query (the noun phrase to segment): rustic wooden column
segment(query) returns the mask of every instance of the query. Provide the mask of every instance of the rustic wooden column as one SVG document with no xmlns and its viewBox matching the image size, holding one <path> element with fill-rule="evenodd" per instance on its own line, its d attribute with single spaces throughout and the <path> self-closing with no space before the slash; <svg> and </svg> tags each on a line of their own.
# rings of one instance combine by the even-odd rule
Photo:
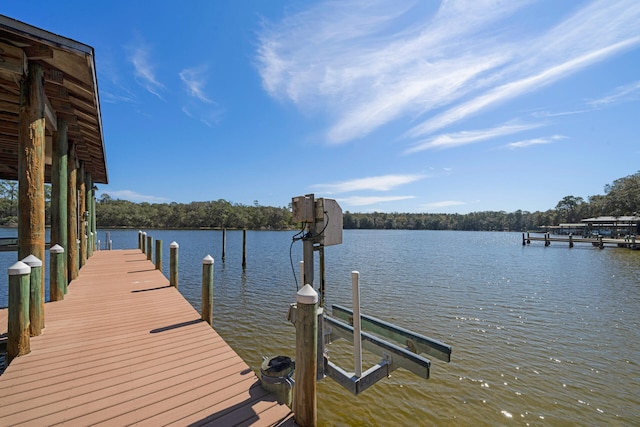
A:
<svg viewBox="0 0 640 427">
<path fill-rule="evenodd" d="M 30 62 L 28 66 L 29 71 L 28 77 L 21 82 L 20 87 L 19 129 L 18 176 L 19 213 L 18 218 L 18 260 L 32 254 L 42 260 L 45 256 L 45 200 L 44 189 L 45 155 L 44 74 L 42 66 Z M 44 312 L 44 276 L 42 276 L 42 308 Z"/>
<path fill-rule="evenodd" d="M 86 173 L 85 178 L 85 182 L 86 198 L 85 198 L 87 217 L 86 219 L 87 223 L 87 245 L 86 249 L 87 253 L 87 258 L 90 258 L 93 254 L 94 241 L 95 237 L 92 226 L 93 224 L 92 218 L 93 216 L 93 205 L 92 201 L 93 197 L 93 189 L 92 191 L 93 184 L 91 176 L 89 173 Z"/>
<path fill-rule="evenodd" d="M 75 148 L 70 146 L 68 157 L 68 196 L 67 200 L 68 240 L 66 246 L 61 245 L 66 248 L 67 256 L 68 280 L 74 280 L 78 277 L 79 263 L 78 244 L 77 246 L 78 237 L 78 208 L 77 185 L 77 169 L 75 152 Z"/>
<path fill-rule="evenodd" d="M 301 426 L 317 426 L 317 420 L 317 338 L 318 323 L 317 314 L 318 293 L 307 283 L 297 294 L 296 325 L 296 352 L 295 381 L 293 405 L 293 411 L 295 415 L 295 422 Z"/>
<path fill-rule="evenodd" d="M 66 120 L 62 118 L 57 118 L 57 131 L 53 139 L 52 166 L 52 184 L 51 207 L 51 231 L 50 248 L 58 244 L 61 248 L 68 247 L 68 217 L 67 213 L 68 177 L 68 126 Z M 62 256 L 62 280 L 66 282 L 68 275 L 66 257 Z M 60 288 L 63 290 L 67 282 L 59 283 Z M 51 276 L 50 280 L 55 279 Z"/>
<path fill-rule="evenodd" d="M 91 222 L 92 222 L 91 226 L 94 238 L 93 243 L 92 250 L 95 250 L 98 238 L 97 230 L 96 211 L 96 195 L 95 193 L 96 189 L 95 185 L 92 180 L 91 202 L 92 204 L 92 213 Z M 107 241 L 107 246 L 109 243 Z"/>
<path fill-rule="evenodd" d="M 17 262 L 8 269 L 9 279 L 9 287 L 8 291 L 9 297 L 8 322 L 7 355 L 7 364 L 10 364 L 12 360 L 16 357 L 30 353 L 30 337 L 29 300 L 30 276 L 31 268 L 27 265 L 21 262 Z"/>
<path fill-rule="evenodd" d="M 81 268 L 86 264 L 87 256 L 86 214 L 87 210 L 86 203 L 86 190 L 84 164 L 82 162 L 77 173 L 78 183 L 78 194 L 79 216 L 78 220 L 80 225 L 79 230 L 80 249 L 79 260 L 79 267 Z"/>
<path fill-rule="evenodd" d="M 214 269 L 214 260 L 209 254 L 202 260 L 202 282 L 201 305 L 201 318 L 211 325 L 212 325 L 213 303 L 213 291 Z"/>
</svg>

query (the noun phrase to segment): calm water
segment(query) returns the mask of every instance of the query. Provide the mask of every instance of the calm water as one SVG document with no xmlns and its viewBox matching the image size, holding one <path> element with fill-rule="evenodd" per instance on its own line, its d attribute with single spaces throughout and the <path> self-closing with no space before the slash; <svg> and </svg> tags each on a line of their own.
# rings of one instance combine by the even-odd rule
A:
<svg viewBox="0 0 640 427">
<path fill-rule="evenodd" d="M 587 245 L 571 249 L 559 244 L 546 248 L 541 243 L 522 248 L 520 233 L 417 231 L 346 231 L 343 245 L 326 248 L 327 307 L 334 303 L 351 306 L 351 270 L 361 271 L 361 311 L 445 342 L 453 347 L 451 364 L 433 360 L 430 380 L 422 380 L 401 369 L 356 398 L 328 378 L 318 384 L 319 401 L 318 416 L 321 425 L 640 425 L 640 251 L 608 248 L 602 251 Z M 294 327 L 285 320 L 288 304 L 295 301 L 296 287 L 288 255 L 293 232 L 248 232 L 246 271 L 241 268 L 242 232 L 228 231 L 226 261 L 221 262 L 221 231 L 149 231 L 152 236 L 163 241 L 165 273 L 168 277 L 169 242 L 176 240 L 180 245 L 180 291 L 198 310 L 200 303 L 201 259 L 209 253 L 215 258 L 214 327 L 254 370 L 258 369 L 263 355 L 294 355 Z M 111 231 L 114 249 L 137 247 L 137 231 Z M 329 348 L 332 360 L 352 371 L 350 345 L 333 344 Z M 15 261 L 16 253 L 0 253 L 0 267 L 5 269 Z M 295 271 L 303 253 L 300 241 L 292 246 Z M 6 306 L 6 274 L 0 284 L 0 306 Z M 15 234 L 15 230 L 0 230 L 5 235 Z M 104 241 L 105 231 L 100 231 L 99 238 Z M 369 364 L 378 360 L 368 355 Z"/>
</svg>

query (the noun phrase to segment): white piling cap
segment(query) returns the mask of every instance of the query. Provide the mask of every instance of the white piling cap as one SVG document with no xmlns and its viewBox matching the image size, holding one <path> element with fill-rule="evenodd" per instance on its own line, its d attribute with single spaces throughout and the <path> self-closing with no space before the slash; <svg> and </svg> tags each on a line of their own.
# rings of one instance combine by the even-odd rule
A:
<svg viewBox="0 0 640 427">
<path fill-rule="evenodd" d="M 210 265 L 214 264 L 214 258 L 209 255 L 208 255 L 202 260 L 203 265 Z"/>
<path fill-rule="evenodd" d="M 63 247 L 57 244 L 50 248 L 50 253 L 64 253 L 64 251 Z"/>
<path fill-rule="evenodd" d="M 8 273 L 9 276 L 20 275 L 30 274 L 31 270 L 31 267 L 24 263 L 20 261 L 17 262 L 8 268 Z"/>
<path fill-rule="evenodd" d="M 25 257 L 22 261 L 22 262 L 30 267 L 41 267 L 42 265 L 42 261 L 32 254 Z"/>
<path fill-rule="evenodd" d="M 297 303 L 304 304 L 316 304 L 318 301 L 318 294 L 312 286 L 307 284 L 297 292 Z"/>
<path fill-rule="evenodd" d="M 174 242 L 171 242 L 169 246 L 171 247 L 169 248 L 179 248 L 179 244 L 177 242 L 173 241 Z"/>
</svg>

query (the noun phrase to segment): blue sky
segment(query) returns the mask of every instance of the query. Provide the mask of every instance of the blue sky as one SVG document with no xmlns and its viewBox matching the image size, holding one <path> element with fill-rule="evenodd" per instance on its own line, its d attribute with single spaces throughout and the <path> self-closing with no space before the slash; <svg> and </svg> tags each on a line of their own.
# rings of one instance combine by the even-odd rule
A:
<svg viewBox="0 0 640 427">
<path fill-rule="evenodd" d="M 2 14 L 89 45 L 95 48 L 110 183 L 98 192 L 137 202 L 185 202 L 224 199 L 235 203 L 286 206 L 294 196 L 310 193 L 337 199 L 345 212 L 414 212 L 533 211 L 553 208 L 566 194 L 583 197 L 604 193 L 603 186 L 640 170 L 640 4 L 637 0 L 569 1 L 404 1 L 138 1 L 40 1 L 2 2 Z"/>
</svg>

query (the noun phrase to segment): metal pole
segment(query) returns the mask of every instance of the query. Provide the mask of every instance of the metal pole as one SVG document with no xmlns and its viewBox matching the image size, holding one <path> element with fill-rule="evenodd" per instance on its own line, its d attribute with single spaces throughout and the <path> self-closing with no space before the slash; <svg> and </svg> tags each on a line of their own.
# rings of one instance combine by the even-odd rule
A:
<svg viewBox="0 0 640 427">
<path fill-rule="evenodd" d="M 359 378 L 362 376 L 362 352 L 361 329 L 360 302 L 359 275 L 359 271 L 351 271 L 352 281 L 353 314 L 354 344 L 354 362 L 355 376 Z"/>
<path fill-rule="evenodd" d="M 170 243 L 170 285 L 178 289 L 178 250 L 179 246 L 177 242 L 174 241 Z"/>
<path fill-rule="evenodd" d="M 317 312 L 318 294 L 310 284 L 306 284 L 297 294 L 296 331 L 296 357 L 293 411 L 295 415 L 295 422 L 301 426 L 317 426 L 317 384 L 316 380 L 317 370 L 317 335 L 318 323 Z"/>
<path fill-rule="evenodd" d="M 202 271 L 202 320 L 204 320 L 212 326 L 212 315 L 213 293 L 213 282 L 214 274 L 213 276 L 214 259 L 208 254 L 202 261 L 203 266 Z"/>
<path fill-rule="evenodd" d="M 9 306 L 8 313 L 7 362 L 7 366 L 16 357 L 30 353 L 30 346 L 29 325 L 30 327 L 29 312 L 30 277 L 31 268 L 24 263 L 19 261 L 8 268 L 9 281 L 8 298 Z"/>
</svg>

